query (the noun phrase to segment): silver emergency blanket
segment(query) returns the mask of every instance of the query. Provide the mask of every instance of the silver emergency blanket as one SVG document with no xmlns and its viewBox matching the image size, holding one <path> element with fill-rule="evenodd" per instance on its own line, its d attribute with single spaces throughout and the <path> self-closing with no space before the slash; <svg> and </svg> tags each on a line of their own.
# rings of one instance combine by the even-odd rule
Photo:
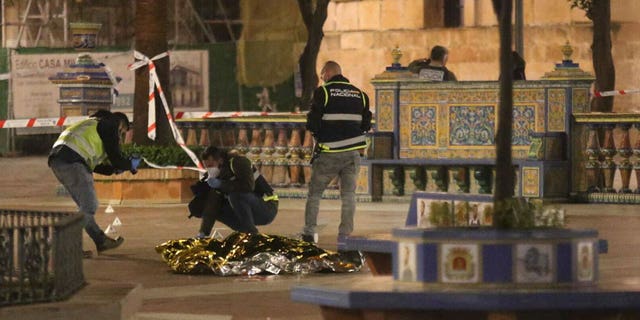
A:
<svg viewBox="0 0 640 320">
<path fill-rule="evenodd" d="M 231 234 L 221 241 L 213 238 L 198 239 L 192 238 L 168 241 L 159 245 L 155 249 L 174 272 L 188 274 L 213 274 L 221 276 L 240 275 L 275 274 L 310 273 L 317 272 L 334 272 L 338 273 L 359 271 L 364 262 L 361 254 L 356 251 L 340 253 L 322 249 L 310 243 L 301 240 L 275 235 L 242 233 L 236 232 Z"/>
</svg>

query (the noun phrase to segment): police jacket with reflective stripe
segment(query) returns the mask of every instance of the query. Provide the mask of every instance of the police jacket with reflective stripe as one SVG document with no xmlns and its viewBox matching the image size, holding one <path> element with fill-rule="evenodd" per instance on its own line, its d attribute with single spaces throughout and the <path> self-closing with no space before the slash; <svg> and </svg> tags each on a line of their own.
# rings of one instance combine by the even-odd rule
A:
<svg viewBox="0 0 640 320">
<path fill-rule="evenodd" d="M 364 133 L 370 129 L 371 123 L 371 113 L 369 109 L 369 100 L 367 95 L 349 82 L 350 81 L 341 75 L 335 75 L 324 85 L 315 90 L 311 107 L 307 117 L 307 127 L 314 135 L 323 152 L 339 152 L 366 148 L 366 143 Z"/>
<path fill-rule="evenodd" d="M 116 168 L 122 170 L 130 170 L 131 166 L 130 161 L 122 155 L 119 143 L 118 124 L 116 120 L 107 117 L 98 119 L 92 118 L 77 123 L 67 128 L 59 137 L 55 143 L 51 151 L 50 156 L 56 157 L 70 163 L 75 162 L 81 162 L 85 164 L 89 170 L 98 173 L 108 175 L 113 174 Z M 104 162 L 108 159 L 109 163 Z"/>
<path fill-rule="evenodd" d="M 274 191 L 267 181 L 251 163 L 251 160 L 244 156 L 236 155 L 230 157 L 223 163 L 219 177 L 222 183 L 219 189 L 225 193 L 240 192 L 245 193 L 253 191 L 257 196 L 262 197 L 266 195 L 273 195 Z"/>
</svg>

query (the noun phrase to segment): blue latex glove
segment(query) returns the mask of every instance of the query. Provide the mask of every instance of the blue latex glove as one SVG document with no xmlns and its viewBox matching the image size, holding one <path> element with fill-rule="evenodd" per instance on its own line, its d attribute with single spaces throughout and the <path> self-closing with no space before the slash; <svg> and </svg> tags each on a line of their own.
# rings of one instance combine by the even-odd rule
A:
<svg viewBox="0 0 640 320">
<path fill-rule="evenodd" d="M 220 179 L 214 178 L 209 178 L 208 180 L 207 178 L 207 183 L 210 187 L 216 189 L 214 188 L 218 188 L 221 186 L 222 182 Z"/>
<path fill-rule="evenodd" d="M 132 174 L 136 174 L 137 172 L 137 168 L 140 164 L 141 160 L 141 158 L 137 157 L 131 157 L 130 162 L 131 160 L 131 170 L 130 170 Z"/>
</svg>

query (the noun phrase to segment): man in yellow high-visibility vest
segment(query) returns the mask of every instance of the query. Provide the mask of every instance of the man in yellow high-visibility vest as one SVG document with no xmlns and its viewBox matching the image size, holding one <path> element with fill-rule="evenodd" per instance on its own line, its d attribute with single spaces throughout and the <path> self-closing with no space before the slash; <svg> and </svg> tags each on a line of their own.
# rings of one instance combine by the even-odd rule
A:
<svg viewBox="0 0 640 320">
<path fill-rule="evenodd" d="M 125 114 L 118 112 L 112 113 L 101 109 L 88 119 L 79 122 L 69 127 L 63 131 L 54 144 L 48 159 L 48 164 L 57 178 L 69 193 L 84 215 L 84 228 L 95 244 L 98 252 L 116 248 L 122 244 L 124 240 L 121 236 L 115 239 L 107 236 L 97 224 L 94 217 L 99 205 L 93 181 L 93 172 L 105 175 L 117 174 L 128 170 L 135 174 L 140 161 L 138 157 L 126 158 L 122 155 L 120 147 L 120 139 L 129 128 L 129 120 Z"/>
</svg>

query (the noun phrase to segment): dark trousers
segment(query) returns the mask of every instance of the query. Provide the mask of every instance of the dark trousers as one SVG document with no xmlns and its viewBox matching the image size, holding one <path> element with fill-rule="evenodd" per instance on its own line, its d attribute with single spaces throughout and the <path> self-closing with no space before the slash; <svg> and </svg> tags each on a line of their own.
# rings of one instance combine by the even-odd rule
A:
<svg viewBox="0 0 640 320">
<path fill-rule="evenodd" d="M 207 196 L 207 200 L 202 213 L 202 220 L 200 230 L 203 234 L 209 235 L 217 219 L 219 221 L 236 231 L 248 233 L 258 233 L 256 225 L 267 225 L 273 221 L 277 213 L 278 205 L 278 201 L 265 201 L 253 193 L 231 193 L 226 196 L 214 190 L 210 190 Z"/>
</svg>

